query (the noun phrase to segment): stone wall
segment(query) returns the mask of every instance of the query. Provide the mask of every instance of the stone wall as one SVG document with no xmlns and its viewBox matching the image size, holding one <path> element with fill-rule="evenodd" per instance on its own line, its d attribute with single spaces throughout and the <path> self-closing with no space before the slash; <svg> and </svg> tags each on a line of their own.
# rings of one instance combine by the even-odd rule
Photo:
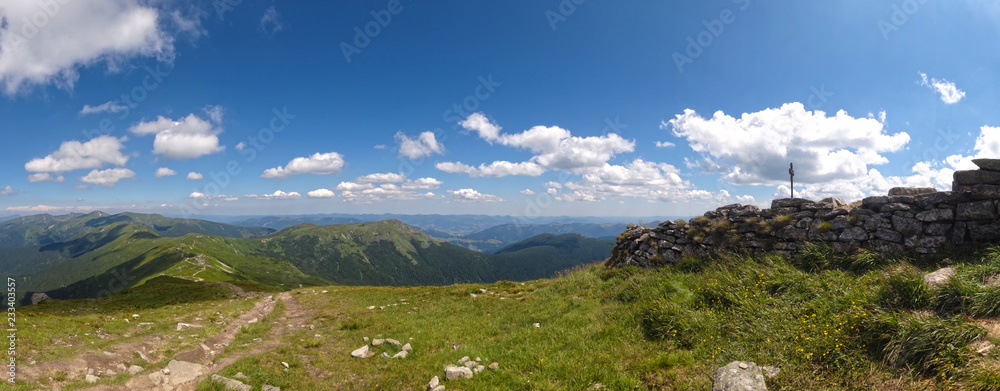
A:
<svg viewBox="0 0 1000 391">
<path fill-rule="evenodd" d="M 718 250 L 744 251 L 757 254 L 770 252 L 795 253 L 803 249 L 804 242 L 825 243 L 842 252 L 849 252 L 861 247 L 881 252 L 902 252 L 911 250 L 923 254 L 933 253 L 947 243 L 983 242 L 1000 240 L 1000 220 L 998 210 L 1000 199 L 1000 160 L 976 159 L 978 170 L 958 171 L 954 174 L 953 190 L 941 192 L 931 188 L 892 188 L 886 196 L 869 197 L 851 204 L 832 198 L 816 201 L 804 199 L 775 199 L 770 208 L 762 210 L 752 205 L 727 205 L 687 221 L 667 221 L 651 228 L 631 224 L 618 238 L 608 263 L 615 266 L 634 265 L 645 267 L 659 267 L 676 263 L 686 254 L 701 254 Z"/>
</svg>

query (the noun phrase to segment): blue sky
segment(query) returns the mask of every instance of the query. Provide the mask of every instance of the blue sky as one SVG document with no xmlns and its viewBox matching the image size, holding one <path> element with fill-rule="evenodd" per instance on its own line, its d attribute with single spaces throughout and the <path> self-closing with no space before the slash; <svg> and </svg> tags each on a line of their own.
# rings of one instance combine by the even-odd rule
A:
<svg viewBox="0 0 1000 391">
<path fill-rule="evenodd" d="M 599 2 L 595 1 L 445 2 L 394 1 L 328 2 L 129 0 L 59 1 L 0 0 L 0 128 L 4 137 L 0 162 L 0 214 L 66 213 L 96 210 L 195 215 L 333 213 L 436 213 L 451 214 L 659 216 L 701 214 L 705 209 L 736 202 L 768 205 L 773 198 L 787 196 L 787 163 L 796 163 L 796 196 L 856 198 L 884 193 L 893 186 L 932 186 L 948 190 L 953 170 L 972 168 L 971 158 L 1000 156 L 999 53 L 988 46 L 997 40 L 1000 6 L 984 1 L 761 2 L 749 0 L 697 2 Z"/>
</svg>

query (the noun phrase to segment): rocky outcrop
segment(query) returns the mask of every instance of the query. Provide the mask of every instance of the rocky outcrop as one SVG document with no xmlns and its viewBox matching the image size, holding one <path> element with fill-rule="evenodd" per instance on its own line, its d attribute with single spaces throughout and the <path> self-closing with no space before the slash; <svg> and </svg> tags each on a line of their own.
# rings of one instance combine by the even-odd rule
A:
<svg viewBox="0 0 1000 391">
<path fill-rule="evenodd" d="M 770 208 L 761 210 L 757 206 L 734 204 L 724 206 L 687 221 L 666 221 L 655 227 L 631 225 L 619 236 L 608 263 L 614 266 L 632 265 L 651 268 L 673 265 L 689 254 L 696 255 L 719 250 L 732 250 L 753 253 L 779 252 L 789 254 L 801 251 L 805 242 L 828 244 L 838 251 L 849 252 L 861 247 L 880 252 L 901 252 L 909 250 L 924 254 L 933 253 L 947 243 L 986 242 L 1000 240 L 1000 160 L 978 158 L 976 164 L 982 169 L 955 172 L 953 190 L 942 192 L 929 188 L 892 188 L 886 196 L 869 197 L 849 205 L 840 199 L 830 198 L 819 201 L 804 199 L 777 199 L 772 201 Z"/>
<path fill-rule="evenodd" d="M 721 368 L 717 369 L 713 374 L 713 391 L 766 391 L 767 389 L 762 371 L 755 363 L 751 362 L 734 361 Z"/>
</svg>

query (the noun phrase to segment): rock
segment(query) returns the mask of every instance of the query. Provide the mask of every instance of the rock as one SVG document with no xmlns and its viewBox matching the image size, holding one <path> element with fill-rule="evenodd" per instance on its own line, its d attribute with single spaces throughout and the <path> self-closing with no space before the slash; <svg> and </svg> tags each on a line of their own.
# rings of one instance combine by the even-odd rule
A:
<svg viewBox="0 0 1000 391">
<path fill-rule="evenodd" d="M 372 346 L 379 346 L 383 344 L 385 340 L 383 339 L 373 339 L 371 343 Z"/>
<path fill-rule="evenodd" d="M 218 374 L 213 374 L 211 378 L 213 382 L 220 383 L 223 385 L 226 390 L 239 391 L 251 391 L 251 386 L 237 380 L 232 379 L 217 375 Z"/>
<path fill-rule="evenodd" d="M 440 384 L 440 380 L 438 376 L 434 376 L 429 382 L 427 385 L 426 390 L 428 391 L 432 391 L 437 388 Z"/>
<path fill-rule="evenodd" d="M 471 369 L 477 366 L 477 362 L 470 360 L 466 362 L 465 361 L 464 366 L 467 368 Z"/>
<path fill-rule="evenodd" d="M 194 380 L 204 374 L 204 365 L 183 361 L 171 360 L 168 364 L 164 372 L 170 375 L 169 382 L 173 385 L 179 385 Z"/>
<path fill-rule="evenodd" d="M 457 361 L 458 365 L 463 365 L 470 360 L 470 358 L 469 356 L 465 356 L 463 357 Z"/>
<path fill-rule="evenodd" d="M 44 293 L 33 293 L 31 297 L 31 303 L 32 305 L 36 305 L 42 301 L 46 299 L 50 299 L 51 298 Z"/>
<path fill-rule="evenodd" d="M 764 373 L 767 378 L 773 378 L 777 376 L 780 372 L 780 368 L 772 366 L 763 366 L 762 369 Z"/>
<path fill-rule="evenodd" d="M 262 391 L 279 391 L 282 390 L 278 387 L 266 384 L 265 383 L 262 387 Z"/>
<path fill-rule="evenodd" d="M 954 211 L 950 209 L 933 209 L 917 213 L 915 217 L 918 220 L 925 222 L 934 222 L 950 220 L 954 219 Z"/>
<path fill-rule="evenodd" d="M 956 272 L 954 268 L 950 267 L 946 267 L 937 270 L 931 273 L 926 274 L 923 279 L 925 283 L 928 287 L 934 287 L 942 285 L 946 283 L 950 277 L 954 276 Z"/>
<path fill-rule="evenodd" d="M 369 310 L 373 310 L 377 307 L 373 306 L 370 306 L 366 308 Z"/>
<path fill-rule="evenodd" d="M 412 347 L 410 343 L 405 343 L 407 344 L 403 345 L 401 349 L 404 351 L 412 351 Z"/>
<path fill-rule="evenodd" d="M 840 241 L 862 241 L 868 239 L 868 234 L 863 228 L 859 227 L 856 227 L 845 230 L 840 236 Z"/>
<path fill-rule="evenodd" d="M 937 192 L 937 189 L 929 187 L 894 187 L 889 190 L 888 196 L 913 196 L 923 194 L 927 194 Z"/>
<path fill-rule="evenodd" d="M 242 380 L 249 380 L 249 377 L 242 373 L 243 372 L 238 372 L 237 374 L 233 376 L 235 379 Z"/>
<path fill-rule="evenodd" d="M 982 184 L 978 184 L 976 185 L 972 185 L 970 189 L 970 194 L 971 198 L 979 200 L 986 199 L 995 199 L 1000 198 L 1000 185 Z"/>
<path fill-rule="evenodd" d="M 473 368 L 474 373 L 478 373 L 483 371 L 486 368 L 482 365 L 478 365 Z"/>
<path fill-rule="evenodd" d="M 147 362 L 150 362 L 149 358 L 142 352 L 140 351 L 135 351 L 135 353 L 139 355 L 141 359 L 142 359 Z"/>
<path fill-rule="evenodd" d="M 891 219 L 893 228 L 896 231 L 906 236 L 922 233 L 924 229 L 923 223 L 915 219 L 893 215 Z"/>
<path fill-rule="evenodd" d="M 451 365 L 445 368 L 445 378 L 448 380 L 454 380 L 463 378 L 467 379 L 471 379 L 474 375 L 473 371 L 469 368 L 462 366 L 462 367 Z"/>
<path fill-rule="evenodd" d="M 128 367 L 126 371 L 131 375 L 135 375 L 144 371 L 144 368 L 141 367 L 136 365 L 132 365 Z"/>
<path fill-rule="evenodd" d="M 900 233 L 893 230 L 883 228 L 879 228 L 874 234 L 876 238 L 887 241 L 896 243 L 900 243 L 903 241 L 903 237 Z"/>
<path fill-rule="evenodd" d="M 401 351 L 392 356 L 393 359 L 397 359 L 397 358 L 401 359 L 405 359 L 407 357 L 408 353 L 408 351 L 404 350 Z"/>
<path fill-rule="evenodd" d="M 956 186 L 969 186 L 979 184 L 1000 184 L 1000 172 L 981 170 L 964 170 L 960 171 L 956 171 L 953 175 L 953 184 Z"/>
<path fill-rule="evenodd" d="M 984 357 L 988 356 L 991 351 L 995 348 L 994 344 L 989 341 L 983 340 L 977 342 L 972 345 L 972 350 L 981 356 Z"/>
<path fill-rule="evenodd" d="M 431 390 L 432 391 L 442 391 L 446 390 L 446 386 L 444 385 L 440 385 Z"/>
<path fill-rule="evenodd" d="M 176 327 L 176 331 L 180 331 L 186 328 L 202 328 L 203 326 L 196 324 L 194 324 L 179 322 Z"/>
<path fill-rule="evenodd" d="M 486 367 L 491 370 L 496 370 L 499 368 L 499 364 L 497 362 L 493 362 Z"/>
<path fill-rule="evenodd" d="M 101 379 L 97 376 L 89 374 L 88 373 L 85 377 L 85 381 L 88 383 L 95 383 Z"/>
<path fill-rule="evenodd" d="M 990 220 L 996 218 L 996 210 L 994 206 L 993 201 L 989 200 L 979 201 L 961 203 L 957 206 L 956 215 L 956 220 Z"/>
<path fill-rule="evenodd" d="M 394 339 L 388 338 L 384 340 L 387 343 L 394 346 L 399 347 L 402 345 L 400 341 Z"/>
<path fill-rule="evenodd" d="M 357 358 L 363 358 L 367 357 L 369 352 L 369 348 L 368 345 L 365 345 L 353 351 L 352 350 L 351 356 Z"/>
<path fill-rule="evenodd" d="M 381 357 L 388 358 L 392 357 L 386 352 L 382 352 L 381 355 Z"/>
<path fill-rule="evenodd" d="M 104 375 L 107 376 L 112 377 L 117 376 L 117 373 L 113 370 L 109 369 L 104 372 Z"/>
<path fill-rule="evenodd" d="M 974 164 L 982 170 L 993 171 L 1000 171 L 1000 159 L 994 159 L 980 158 L 978 159 L 973 159 L 972 162 Z"/>
<path fill-rule="evenodd" d="M 746 362 L 734 361 L 727 365 L 716 370 L 713 374 L 713 391 L 765 391 L 767 390 L 763 375 L 760 368 L 754 362 Z"/>
<path fill-rule="evenodd" d="M 122 372 L 126 372 L 128 367 L 126 367 L 124 363 L 120 363 L 116 365 L 116 369 L 117 369 Z"/>
<path fill-rule="evenodd" d="M 540 328 L 540 323 L 534 323 L 533 326 L 537 328 Z"/>
</svg>

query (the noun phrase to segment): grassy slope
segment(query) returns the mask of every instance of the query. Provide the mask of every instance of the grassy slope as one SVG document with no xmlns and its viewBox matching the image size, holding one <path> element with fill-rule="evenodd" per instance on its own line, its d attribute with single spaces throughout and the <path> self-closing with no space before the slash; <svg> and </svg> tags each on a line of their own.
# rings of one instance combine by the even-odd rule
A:
<svg viewBox="0 0 1000 391">
<path fill-rule="evenodd" d="M 296 297 L 314 316 L 315 330 L 294 333 L 275 351 L 242 359 L 221 374 L 231 376 L 238 371 L 250 375 L 255 385 L 263 382 L 296 389 L 420 389 L 433 376 L 443 376 L 443 367 L 466 355 L 500 363 L 500 371 L 482 373 L 471 380 L 445 382 L 449 389 L 478 390 L 580 390 L 599 382 L 611 389 L 709 389 L 713 369 L 739 359 L 782 368 L 778 376 L 767 381 L 770 390 L 892 389 L 896 390 L 955 389 L 992 390 L 999 384 L 997 352 L 979 358 L 966 347 L 971 340 L 996 339 L 977 324 L 1000 316 L 996 300 L 1000 288 L 982 286 L 985 277 L 1000 274 L 1000 253 L 966 254 L 969 263 L 957 263 L 958 277 L 946 288 L 931 291 L 922 283 L 920 270 L 903 260 L 885 259 L 868 252 L 847 259 L 817 250 L 791 261 L 781 257 L 688 259 L 677 267 L 660 270 L 608 269 L 596 264 L 552 280 L 438 287 L 330 287 L 325 295 L 318 288 L 302 290 Z M 405 360 L 353 359 L 348 353 L 364 344 L 362 337 L 391 337 L 414 344 L 414 353 Z M 941 258 L 917 263 L 925 271 L 934 270 Z M 280 360 L 292 364 L 288 371 L 281 370 Z M 480 287 L 497 294 L 481 294 Z M 368 311 L 370 305 L 386 307 Z M 206 381 L 201 389 L 214 388 Z"/>
</svg>

